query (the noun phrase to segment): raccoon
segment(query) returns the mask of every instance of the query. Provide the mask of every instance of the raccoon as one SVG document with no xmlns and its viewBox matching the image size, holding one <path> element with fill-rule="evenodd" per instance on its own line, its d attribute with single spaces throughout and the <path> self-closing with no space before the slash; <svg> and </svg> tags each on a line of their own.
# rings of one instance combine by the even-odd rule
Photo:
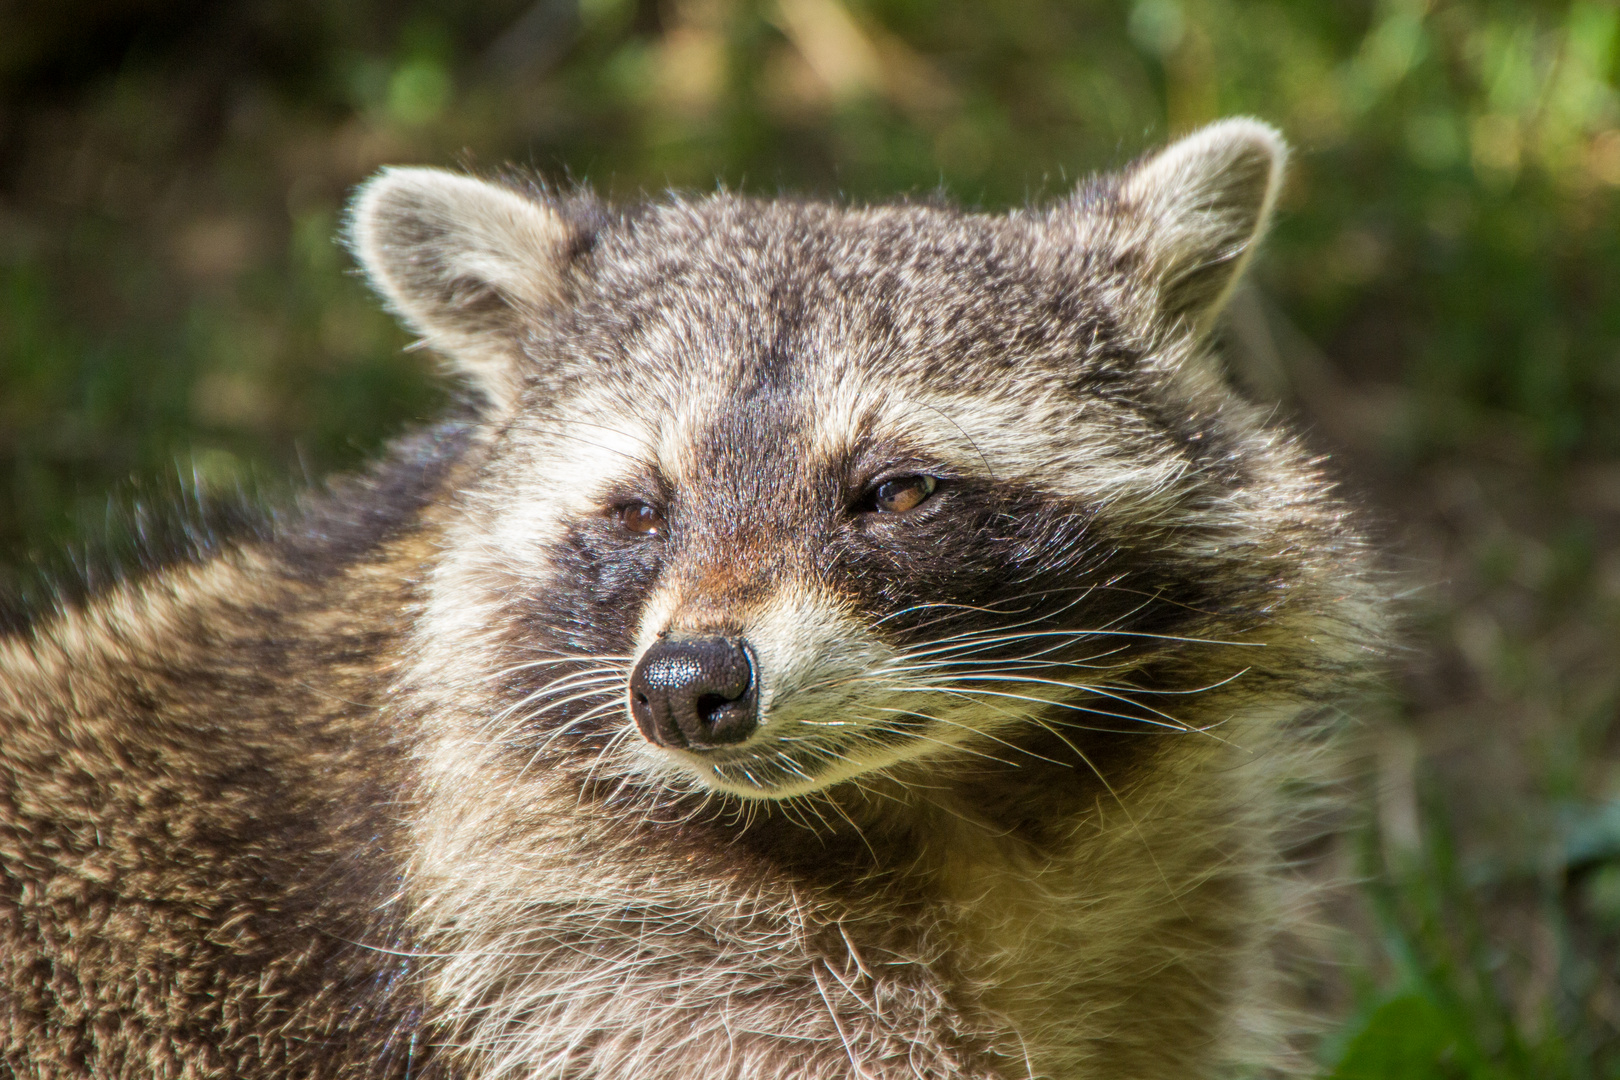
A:
<svg viewBox="0 0 1620 1080">
<path fill-rule="evenodd" d="M 994 216 L 929 204 L 851 206 L 718 194 L 614 208 L 587 194 L 421 168 L 385 169 L 354 198 L 347 242 L 382 299 L 466 381 L 469 408 L 260 526 L 36 615 L 0 641 L 0 1061 L 11 1076 L 832 1080 L 1194 1077 L 1296 1073 L 1277 937 L 1292 919 L 1280 836 L 1300 790 L 1330 766 L 1321 725 L 1376 665 L 1385 609 L 1363 532 L 1299 440 L 1228 386 L 1212 343 L 1217 317 L 1272 214 L 1286 149 L 1270 126 L 1236 118 L 1203 129 L 1052 204 Z"/>
</svg>

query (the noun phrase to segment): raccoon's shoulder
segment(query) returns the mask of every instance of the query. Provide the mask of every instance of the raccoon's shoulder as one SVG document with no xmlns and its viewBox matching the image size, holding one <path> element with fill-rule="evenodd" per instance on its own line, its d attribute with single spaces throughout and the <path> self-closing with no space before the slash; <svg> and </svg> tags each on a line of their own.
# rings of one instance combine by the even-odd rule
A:
<svg viewBox="0 0 1620 1080">
<path fill-rule="evenodd" d="M 83 813 L 113 821 L 124 791 L 138 802 L 158 791 L 201 807 L 224 790 L 257 808 L 242 819 L 282 820 L 281 802 L 302 783 L 332 796 L 388 771 L 388 736 L 371 719 L 387 694 L 423 563 L 433 544 L 420 524 L 444 493 L 470 443 L 466 429 L 452 423 L 402 439 L 372 470 L 333 483 L 284 509 L 257 508 L 217 527 L 173 527 L 167 547 L 148 546 L 98 580 L 80 576 L 78 594 L 58 592 L 0 640 L 0 787 L 10 776 L 42 791 L 65 772 L 99 779 Z"/>
</svg>

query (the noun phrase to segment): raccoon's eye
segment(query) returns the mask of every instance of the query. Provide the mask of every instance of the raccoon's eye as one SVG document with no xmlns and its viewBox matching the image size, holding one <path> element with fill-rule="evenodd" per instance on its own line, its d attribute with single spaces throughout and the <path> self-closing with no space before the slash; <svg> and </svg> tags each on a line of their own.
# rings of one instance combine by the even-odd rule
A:
<svg viewBox="0 0 1620 1080">
<path fill-rule="evenodd" d="M 904 513 L 913 509 L 927 499 L 935 490 L 938 481 L 933 477 L 924 475 L 916 475 L 890 479 L 876 486 L 869 497 L 871 508 L 884 513 Z"/>
<path fill-rule="evenodd" d="M 614 516 L 622 527 L 633 533 L 645 535 L 656 535 L 664 528 L 664 518 L 661 512 L 655 507 L 646 503 L 637 501 L 624 504 L 615 509 Z"/>
</svg>

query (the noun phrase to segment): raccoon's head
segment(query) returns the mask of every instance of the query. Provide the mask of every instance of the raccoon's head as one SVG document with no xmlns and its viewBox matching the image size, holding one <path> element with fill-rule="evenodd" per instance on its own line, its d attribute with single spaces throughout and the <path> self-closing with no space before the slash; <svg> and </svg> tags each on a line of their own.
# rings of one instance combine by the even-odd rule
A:
<svg viewBox="0 0 1620 1080">
<path fill-rule="evenodd" d="M 759 798 L 788 797 L 928 756 L 1037 754 L 1035 732 L 1068 744 L 1091 729 L 1178 732 L 1194 726 L 1196 691 L 1262 677 L 1248 654 L 1293 612 L 1319 617 L 1336 520 L 1292 447 L 1228 390 L 1205 344 L 1210 326 L 1263 229 L 1277 191 L 1285 148 L 1272 128 L 1235 119 L 1205 129 L 1047 208 L 991 216 L 919 204 L 858 208 L 713 195 L 611 211 L 593 200 L 425 169 L 389 169 L 363 189 L 352 214 L 350 241 L 376 287 L 410 326 L 468 376 L 483 403 L 481 457 L 457 504 L 420 624 L 417 680 L 462 726 L 454 736 L 518 771 L 575 761 L 602 778 Z"/>
</svg>

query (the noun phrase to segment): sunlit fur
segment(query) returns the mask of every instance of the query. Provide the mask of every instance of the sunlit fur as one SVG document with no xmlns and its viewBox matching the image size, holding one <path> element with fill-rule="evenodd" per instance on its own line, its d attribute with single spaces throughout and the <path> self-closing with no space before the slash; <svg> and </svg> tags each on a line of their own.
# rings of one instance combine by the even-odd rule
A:
<svg viewBox="0 0 1620 1080">
<path fill-rule="evenodd" d="M 475 412 L 404 443 L 379 467 L 239 541 L 200 546 L 181 563 L 35 620 L 0 647 L 0 1061 L 18 1075 L 655 1078 L 722 1080 L 1153 1078 L 1304 1073 L 1303 1016 L 1290 1011 L 1290 940 L 1305 908 L 1286 848 L 1334 770 L 1333 727 L 1378 659 L 1385 606 L 1354 518 L 1297 438 L 1229 387 L 1210 343 L 1221 307 L 1264 230 L 1280 184 L 1285 148 L 1271 128 L 1243 119 L 1213 126 L 1049 206 L 995 217 L 924 205 L 844 207 L 717 195 L 612 209 L 590 197 L 421 169 L 386 170 L 357 196 L 347 236 L 385 302 L 468 382 Z M 626 683 L 640 655 L 669 633 L 745 638 L 755 659 L 760 725 L 744 742 L 703 752 L 652 745 L 629 719 Z M 873 485 L 904 475 L 930 477 L 932 494 L 899 514 L 873 508 Z M 620 507 L 656 507 L 656 531 L 626 529 Z"/>
</svg>

